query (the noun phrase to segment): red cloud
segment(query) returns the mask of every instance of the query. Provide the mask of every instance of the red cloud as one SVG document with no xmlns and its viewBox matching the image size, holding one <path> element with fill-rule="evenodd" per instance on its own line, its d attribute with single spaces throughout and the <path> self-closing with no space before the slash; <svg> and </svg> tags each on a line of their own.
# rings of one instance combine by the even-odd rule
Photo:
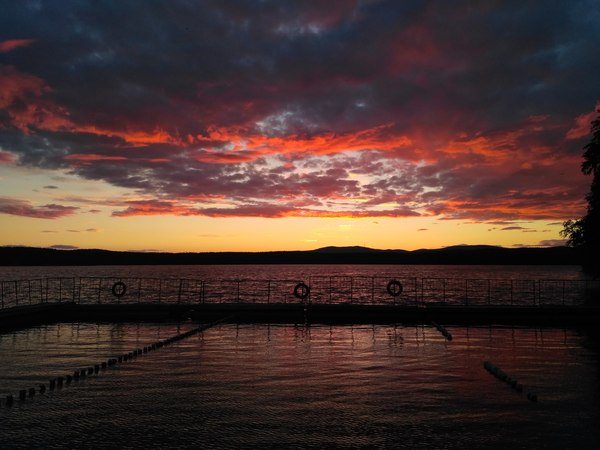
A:
<svg viewBox="0 0 600 450">
<path fill-rule="evenodd" d="M 29 133 L 31 127 L 50 130 L 58 130 L 67 128 L 71 123 L 65 110 L 43 97 L 50 90 L 42 79 L 33 75 L 21 72 L 12 66 L 0 65 L 0 102 L 0 109 L 6 110 L 10 119 L 10 123 L 25 134 Z"/>
<path fill-rule="evenodd" d="M 440 51 L 434 39 L 433 34 L 430 29 L 422 25 L 413 25 L 399 32 L 397 36 L 391 41 L 389 69 L 394 73 L 399 73 L 414 72 L 415 68 L 420 66 L 443 67 L 447 67 L 447 61 L 440 57 Z"/>
<path fill-rule="evenodd" d="M 240 205 L 224 208 L 219 207 L 197 208 L 166 201 L 150 200 L 146 201 L 127 202 L 129 206 L 124 210 L 112 212 L 112 216 L 118 217 L 157 215 L 200 216 L 217 217 L 251 217 L 274 218 L 292 217 L 341 218 L 391 217 L 412 217 L 421 216 L 418 212 L 405 208 L 401 208 L 390 210 L 358 210 L 321 210 L 275 204 L 265 202 L 257 204 Z"/>
<path fill-rule="evenodd" d="M 13 152 L 26 164 L 54 167 L 61 160 L 82 177 L 140 191 L 145 198 L 168 199 L 113 204 L 115 216 L 142 215 L 201 215 L 215 217 L 399 217 L 438 213 L 442 218 L 487 221 L 545 218 L 557 221 L 581 215 L 585 181 L 578 182 L 580 158 L 565 141 L 587 136 L 592 113 L 579 116 L 570 129 L 561 113 L 572 110 L 557 96 L 534 94 L 544 86 L 544 73 L 520 62 L 533 60 L 527 55 L 547 54 L 546 43 L 529 51 L 517 34 L 513 49 L 507 37 L 496 49 L 497 35 L 480 40 L 478 23 L 462 19 L 471 15 L 444 5 L 380 22 L 367 20 L 368 2 L 359 7 L 350 0 L 298 7 L 298 14 L 278 16 L 259 24 L 248 16 L 249 35 L 242 30 L 211 42 L 208 35 L 196 40 L 211 49 L 210 57 L 195 65 L 189 58 L 197 53 L 172 41 L 174 51 L 156 52 L 156 41 L 140 42 L 132 35 L 131 46 L 122 47 L 107 34 L 106 55 L 85 49 L 92 58 L 76 65 L 69 52 L 48 52 L 56 61 L 29 61 L 29 75 L 12 66 L 0 66 L 0 125 L 20 130 L 22 140 L 7 138 L 12 153 L 0 152 L 0 163 L 14 161 Z M 46 213 L 60 214 L 60 205 L 35 206 L 13 201 L 4 210 L 29 212 L 31 217 Z M 31 40 L 0 41 L 0 53 L 31 45 Z M 257 45 L 249 53 L 244 42 L 228 41 L 237 35 Z M 549 115 L 519 120 L 525 110 Z M 290 35 L 264 46 L 274 32 Z M 47 149 L 36 146 L 34 136 L 49 142 Z M 452 23 L 440 20 L 453 11 Z M 56 105 L 53 95 L 66 103 Z M 52 77 L 45 80 L 32 73 Z M 87 83 L 70 83 L 83 78 Z"/>
<path fill-rule="evenodd" d="M 0 53 L 6 53 L 20 47 L 24 47 L 29 45 L 35 41 L 32 39 L 15 39 L 11 40 L 0 41 Z"/>
<path fill-rule="evenodd" d="M 11 163 L 15 161 L 16 159 L 15 155 L 11 153 L 3 151 L 0 150 L 0 163 Z"/>
<path fill-rule="evenodd" d="M 179 137 L 171 135 L 166 131 L 160 128 L 156 128 L 152 131 L 148 132 L 140 130 L 123 130 L 104 128 L 93 125 L 79 125 L 81 126 L 72 125 L 71 132 L 87 133 L 109 137 L 116 137 L 120 138 L 124 141 L 135 146 L 144 146 L 152 144 L 162 144 L 183 145 L 183 141 Z"/>
<path fill-rule="evenodd" d="M 0 198 L 0 213 L 19 216 L 46 219 L 56 219 L 74 214 L 78 209 L 77 207 L 57 205 L 58 204 L 50 204 L 39 206 L 33 206 L 30 202 L 21 200 L 6 198 Z"/>
<path fill-rule="evenodd" d="M 569 130 L 566 135 L 566 139 L 577 139 L 591 135 L 590 134 L 591 127 L 591 123 L 597 116 L 597 110 L 600 110 L 600 101 L 596 105 L 595 110 L 578 116 L 575 120 L 572 127 Z"/>
<path fill-rule="evenodd" d="M 72 133 L 86 133 L 108 137 L 116 137 L 133 146 L 144 146 L 152 144 L 161 144 L 182 145 L 183 141 L 178 137 L 158 127 L 150 131 L 138 130 L 124 130 L 114 129 L 93 125 L 77 124 L 72 121 L 65 109 L 45 97 L 51 90 L 42 78 L 19 71 L 15 67 L 7 65 L 0 65 L 0 109 L 6 109 L 12 125 L 28 135 L 32 128 L 51 131 L 68 131 Z"/>
<path fill-rule="evenodd" d="M 65 160 L 70 160 L 82 162 L 108 161 L 123 161 L 129 159 L 123 156 L 113 156 L 94 154 L 72 154 L 64 157 Z"/>
<path fill-rule="evenodd" d="M 7 108 L 17 100 L 23 99 L 28 96 L 34 97 L 38 97 L 45 93 L 48 89 L 43 80 L 38 77 L 18 71 L 15 67 L 6 65 L 0 65 L 0 83 L 3 87 L 0 91 L 0 108 Z"/>
<path fill-rule="evenodd" d="M 199 152 L 195 158 L 201 162 L 222 163 L 228 163 L 254 160 L 261 156 L 276 154 L 281 155 L 287 154 L 300 155 L 327 155 L 352 151 L 363 151 L 368 150 L 391 151 L 410 146 L 412 142 L 410 138 L 393 130 L 393 124 L 386 124 L 375 127 L 342 133 L 324 132 L 305 137 L 296 135 L 278 136 L 270 136 L 245 132 L 241 129 L 236 127 L 212 127 L 207 136 L 198 135 L 196 139 L 201 142 L 209 142 L 217 147 L 233 146 L 233 150 L 223 151 L 214 147 L 206 151 Z"/>
</svg>

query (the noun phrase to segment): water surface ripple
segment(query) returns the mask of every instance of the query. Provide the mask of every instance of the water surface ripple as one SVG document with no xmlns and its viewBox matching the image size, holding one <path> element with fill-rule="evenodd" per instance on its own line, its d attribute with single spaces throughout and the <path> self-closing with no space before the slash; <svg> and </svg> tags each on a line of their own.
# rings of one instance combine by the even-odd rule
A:
<svg viewBox="0 0 600 450">
<path fill-rule="evenodd" d="M 221 325 L 57 391 L 44 393 L 8 408 L 4 406 L 5 395 L 47 381 L 48 377 L 58 376 L 194 327 L 190 324 L 57 324 L 0 335 L 0 397 L 0 440 L 2 448 L 337 448 L 598 448 L 599 442 L 598 336 L 567 329 L 476 327 L 450 327 L 454 340 L 449 342 L 432 326 L 355 326 Z M 534 404 L 483 370 L 483 360 L 490 360 L 538 395 L 540 401 Z"/>
</svg>

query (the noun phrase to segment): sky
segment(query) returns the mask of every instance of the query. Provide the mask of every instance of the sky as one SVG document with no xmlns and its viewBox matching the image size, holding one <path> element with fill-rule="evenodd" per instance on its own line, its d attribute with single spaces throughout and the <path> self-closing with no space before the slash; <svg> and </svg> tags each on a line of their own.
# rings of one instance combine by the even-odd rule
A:
<svg viewBox="0 0 600 450">
<path fill-rule="evenodd" d="M 174 252 L 304 250 L 328 246 L 358 245 L 383 249 L 435 248 L 464 244 L 485 244 L 512 247 L 561 245 L 562 221 L 583 216 L 591 179 L 580 173 L 582 147 L 590 140 L 590 124 L 600 106 L 600 9 L 596 0 L 542 1 L 504 0 L 458 1 L 312 0 L 124 0 L 0 1 L 0 245 Z"/>
</svg>

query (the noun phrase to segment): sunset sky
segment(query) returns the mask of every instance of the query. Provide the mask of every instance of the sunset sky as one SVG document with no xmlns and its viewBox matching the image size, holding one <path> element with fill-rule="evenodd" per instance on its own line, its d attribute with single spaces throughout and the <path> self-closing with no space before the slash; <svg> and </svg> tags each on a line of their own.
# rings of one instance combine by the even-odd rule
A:
<svg viewBox="0 0 600 450">
<path fill-rule="evenodd" d="M 580 173 L 582 148 L 590 137 L 590 124 L 600 103 L 600 11 L 597 0 L 525 1 L 231 0 L 196 1 L 0 0 L 0 244 L 64 248 L 102 248 L 116 250 L 212 251 L 306 250 L 331 245 L 359 245 L 384 249 L 434 248 L 460 244 L 491 244 L 509 247 L 559 245 L 563 220 L 582 216 L 591 179 Z"/>
</svg>

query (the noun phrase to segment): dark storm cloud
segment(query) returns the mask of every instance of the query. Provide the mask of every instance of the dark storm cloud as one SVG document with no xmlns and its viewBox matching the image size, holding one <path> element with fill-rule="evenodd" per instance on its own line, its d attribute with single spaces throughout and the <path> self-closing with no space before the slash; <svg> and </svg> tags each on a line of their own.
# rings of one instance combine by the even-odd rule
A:
<svg viewBox="0 0 600 450">
<path fill-rule="evenodd" d="M 266 1 L 39 1 L 5 3 L 0 24 L 0 163 L 68 170 L 82 177 L 131 189 L 150 198 L 147 212 L 219 215 L 306 215 L 317 214 L 364 215 L 441 214 L 446 218 L 499 221 L 523 218 L 563 219 L 581 211 L 586 180 L 578 176 L 578 159 L 589 115 L 600 97 L 596 74 L 600 71 L 600 17 L 592 0 L 544 2 L 488 1 Z M 143 208 L 125 204 L 116 215 L 144 213 Z"/>
</svg>

